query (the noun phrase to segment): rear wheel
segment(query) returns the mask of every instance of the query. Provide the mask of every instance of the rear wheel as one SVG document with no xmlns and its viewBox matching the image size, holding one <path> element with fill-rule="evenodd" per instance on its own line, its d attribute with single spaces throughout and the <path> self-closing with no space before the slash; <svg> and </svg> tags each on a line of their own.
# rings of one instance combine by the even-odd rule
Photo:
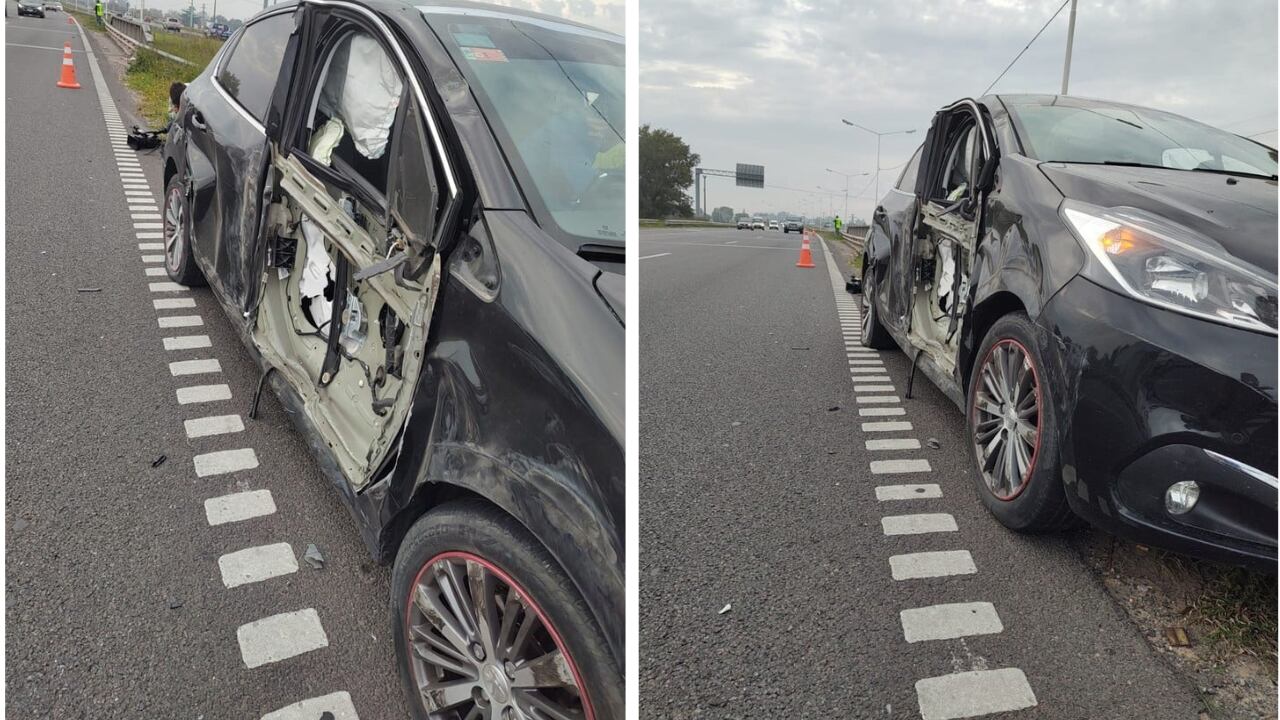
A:
<svg viewBox="0 0 1280 720">
<path fill-rule="evenodd" d="M 878 317 L 873 280 L 874 275 L 869 270 L 868 263 L 864 260 L 863 267 L 861 303 L 861 344 L 866 347 L 877 349 L 889 349 L 894 346 L 894 342 Z"/>
<path fill-rule="evenodd" d="M 1037 345 L 1035 327 L 1022 312 L 1002 316 L 988 332 L 980 348 L 970 382 L 967 406 L 967 428 L 976 468 L 977 493 L 992 514 L 1008 528 L 1023 532 L 1049 531 L 1067 527 L 1078 522 L 1068 504 L 1061 480 L 1056 399 L 1047 379 L 1046 365 Z"/>
<path fill-rule="evenodd" d="M 165 266 L 168 275 L 173 281 L 186 286 L 203 286 L 207 281 L 193 259 L 190 244 L 190 219 L 184 183 L 179 175 L 175 174 L 166 185 L 163 215 L 163 233 Z"/>
<path fill-rule="evenodd" d="M 568 578 L 546 549 L 512 518 L 481 502 L 461 501 L 436 508 L 417 521 L 405 537 L 395 561 L 392 578 L 393 631 L 401 677 L 415 718 L 422 720 L 530 720 L 534 718 L 578 718 L 603 720 L 624 717 L 622 682 L 602 636 Z"/>
</svg>

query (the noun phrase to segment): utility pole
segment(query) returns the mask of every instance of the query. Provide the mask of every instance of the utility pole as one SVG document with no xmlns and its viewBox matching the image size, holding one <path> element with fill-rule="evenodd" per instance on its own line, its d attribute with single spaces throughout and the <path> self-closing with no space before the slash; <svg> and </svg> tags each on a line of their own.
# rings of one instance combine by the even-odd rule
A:
<svg viewBox="0 0 1280 720">
<path fill-rule="evenodd" d="M 1074 33 L 1076 20 L 1077 0 L 1071 0 L 1068 35 L 1067 39 L 1063 72 L 1061 91 L 1061 95 L 1067 95 L 1073 45 Z"/>
</svg>

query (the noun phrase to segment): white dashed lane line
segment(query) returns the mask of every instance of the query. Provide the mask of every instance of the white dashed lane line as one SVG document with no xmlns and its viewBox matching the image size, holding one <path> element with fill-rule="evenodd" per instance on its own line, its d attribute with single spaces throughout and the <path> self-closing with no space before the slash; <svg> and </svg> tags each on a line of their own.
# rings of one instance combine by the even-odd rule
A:
<svg viewBox="0 0 1280 720">
<path fill-rule="evenodd" d="M 134 151 L 127 146 L 126 133 L 87 38 L 76 22 L 101 106 L 139 253 L 144 269 L 146 278 L 167 277 L 163 264 L 163 231 L 162 213 Z M 314 608 L 274 615 L 240 626 L 235 633 L 246 668 L 254 668 L 328 646 L 328 640 Z M 298 566 L 291 546 L 284 542 L 238 550 L 219 556 L 218 567 L 223 583 L 229 589 L 298 572 Z M 269 489 L 254 489 L 204 500 L 205 515 L 210 527 L 274 515 L 277 509 Z M 298 701 L 267 714 L 262 720 L 314 720 L 329 711 L 335 720 L 359 720 L 349 694 L 344 691 Z M 250 471 L 259 465 L 253 448 L 209 451 L 192 457 L 196 476 L 205 477 Z M 184 420 L 184 428 L 189 439 L 215 438 L 245 431 L 240 415 L 218 415 Z M 189 289 L 165 279 L 148 282 L 149 292 L 169 295 L 151 300 L 156 312 L 196 309 L 195 299 L 184 295 Z M 231 390 L 227 384 L 213 383 L 175 388 L 176 401 L 185 408 L 231 399 Z M 201 358 L 169 362 L 172 377 L 217 375 L 223 371 L 217 358 Z M 207 348 L 212 345 L 207 335 L 163 337 L 164 350 L 174 352 Z M 160 330 L 204 326 L 201 315 L 189 313 L 157 316 L 157 326 Z"/>
<path fill-rule="evenodd" d="M 973 670 L 918 680 L 915 687 L 922 720 L 952 720 L 1034 707 L 1038 702 L 1022 670 L 1015 668 L 991 670 L 979 666 Z M 833 257 L 822 243 L 813 243 L 825 255 L 853 390 L 860 418 L 906 416 L 879 352 L 862 346 L 861 309 L 845 290 Z M 899 610 L 904 639 L 909 643 L 945 641 L 1001 633 L 1005 627 L 994 605 L 988 601 L 944 604 Z M 978 571 L 969 550 L 957 549 L 898 554 L 889 556 L 890 575 L 894 581 L 974 575 Z M 888 543 L 902 536 L 928 535 L 943 538 L 958 535 L 959 528 L 953 514 L 939 512 L 910 512 L 883 515 L 880 522 Z M 886 507 L 916 509 L 915 503 L 943 498 L 941 487 L 938 483 L 881 484 L 873 489 L 877 502 L 892 504 Z M 870 476 L 929 475 L 933 471 L 928 459 L 905 457 L 869 460 Z M 914 452 L 922 448 L 918 437 L 877 435 L 863 439 L 867 450 L 876 453 Z M 904 420 L 872 420 L 860 423 L 863 433 L 911 433 L 913 424 Z"/>
</svg>

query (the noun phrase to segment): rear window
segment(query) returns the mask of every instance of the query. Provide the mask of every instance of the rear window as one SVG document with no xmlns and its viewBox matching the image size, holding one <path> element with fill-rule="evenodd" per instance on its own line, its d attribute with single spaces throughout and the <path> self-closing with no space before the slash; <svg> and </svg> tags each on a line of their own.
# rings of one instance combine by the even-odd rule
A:
<svg viewBox="0 0 1280 720">
<path fill-rule="evenodd" d="M 245 27 L 228 58 L 223 64 L 216 79 L 226 92 L 259 121 L 264 119 L 278 76 L 288 38 L 293 29 L 294 21 L 292 13 L 284 13 L 263 19 Z"/>
</svg>

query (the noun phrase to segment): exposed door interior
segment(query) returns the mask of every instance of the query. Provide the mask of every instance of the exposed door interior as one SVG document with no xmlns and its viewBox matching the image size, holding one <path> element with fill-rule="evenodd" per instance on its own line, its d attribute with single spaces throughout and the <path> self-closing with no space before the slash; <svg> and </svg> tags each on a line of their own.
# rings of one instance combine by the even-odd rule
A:
<svg viewBox="0 0 1280 720">
<path fill-rule="evenodd" d="M 441 268 L 435 239 L 442 208 L 438 159 L 429 144 L 422 110 L 382 38 L 353 23 L 331 18 L 315 48 L 314 79 L 303 98 L 311 104 L 299 136 L 274 148 L 272 163 L 280 187 L 266 221 L 267 266 L 254 340 L 304 401 L 305 413 L 326 441 L 348 481 L 357 489 L 367 484 L 395 446 L 411 400 L 425 351 L 424 345 L 439 287 Z"/>
<path fill-rule="evenodd" d="M 909 335 L 912 343 L 927 353 L 948 374 L 955 369 L 961 319 L 966 308 L 973 254 L 976 243 L 979 178 L 985 159 L 981 120 L 970 108 L 963 107 L 938 116 L 932 139 L 935 144 L 930 155 L 933 167 L 927 168 L 921 211 L 921 227 L 913 242 Z"/>
</svg>

